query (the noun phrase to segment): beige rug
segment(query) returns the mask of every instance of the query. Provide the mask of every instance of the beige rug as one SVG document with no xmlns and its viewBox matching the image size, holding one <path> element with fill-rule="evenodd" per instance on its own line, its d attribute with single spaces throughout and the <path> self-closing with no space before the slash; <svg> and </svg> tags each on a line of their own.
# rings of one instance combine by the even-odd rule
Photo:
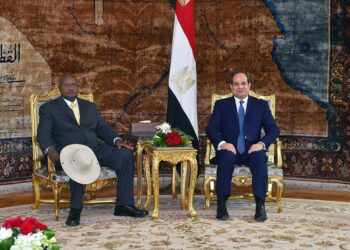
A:
<svg viewBox="0 0 350 250">
<path fill-rule="evenodd" d="M 216 205 L 214 201 L 208 211 L 203 210 L 204 204 L 204 196 L 195 196 L 195 207 L 199 215 L 197 219 L 192 220 L 185 211 L 181 211 L 179 201 L 173 201 L 170 196 L 161 196 L 160 215 L 158 222 L 153 222 L 150 217 L 139 219 L 112 216 L 113 205 L 102 205 L 89 206 L 83 211 L 80 227 L 73 228 L 65 227 L 64 222 L 69 209 L 62 209 L 61 218 L 58 222 L 53 220 L 53 211 L 51 206 L 45 204 L 37 211 L 32 211 L 29 205 L 5 208 L 0 209 L 0 222 L 9 217 L 16 216 L 32 216 L 45 223 L 56 232 L 56 237 L 63 249 L 170 249 L 174 250 L 181 249 L 318 249 L 350 249 L 350 203 L 291 199 L 283 199 L 283 213 L 276 213 L 275 204 L 267 203 L 268 220 L 264 223 L 258 223 L 253 220 L 255 205 L 253 201 L 241 200 L 229 201 L 229 207 L 230 220 L 223 222 L 215 219 L 215 211 Z"/>
</svg>

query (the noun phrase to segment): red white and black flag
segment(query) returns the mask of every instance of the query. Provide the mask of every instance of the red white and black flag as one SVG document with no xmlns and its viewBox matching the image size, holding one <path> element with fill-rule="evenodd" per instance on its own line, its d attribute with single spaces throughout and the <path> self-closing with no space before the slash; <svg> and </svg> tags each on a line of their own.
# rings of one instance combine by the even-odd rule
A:
<svg viewBox="0 0 350 250">
<path fill-rule="evenodd" d="M 198 149 L 199 145 L 198 140 L 197 98 L 197 85 L 196 62 L 195 34 L 194 29 L 194 0 L 177 0 L 174 24 L 172 45 L 171 62 L 169 77 L 168 103 L 167 118 L 168 123 L 172 126 L 180 129 L 193 138 L 192 142 L 195 149 Z"/>
</svg>

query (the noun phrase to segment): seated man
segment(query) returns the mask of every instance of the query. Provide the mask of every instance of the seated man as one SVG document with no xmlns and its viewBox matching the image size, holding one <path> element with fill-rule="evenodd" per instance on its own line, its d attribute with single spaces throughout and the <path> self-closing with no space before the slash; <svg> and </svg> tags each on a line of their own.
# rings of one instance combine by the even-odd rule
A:
<svg viewBox="0 0 350 250">
<path fill-rule="evenodd" d="M 78 91 L 78 85 L 77 80 L 73 74 L 63 74 L 60 79 L 58 87 L 61 94 L 61 97 L 48 102 L 41 106 L 39 112 L 40 118 L 38 128 L 38 140 L 41 148 L 56 165 L 56 169 L 61 168 L 59 154 L 64 147 L 71 144 L 82 144 L 87 146 L 93 150 L 100 164 L 115 170 L 117 177 L 117 195 L 114 215 L 119 216 L 144 217 L 149 212 L 137 209 L 134 205 L 134 192 L 133 188 L 134 168 L 134 155 L 132 149 L 132 145 L 123 141 L 112 128 L 110 128 L 102 118 L 95 104 L 77 97 Z M 70 187 L 71 199 L 69 216 L 66 221 L 66 225 L 71 226 L 76 226 L 80 224 L 80 216 L 83 206 L 84 186 L 70 179 Z M 106 143 L 99 146 L 98 138 Z"/>
<path fill-rule="evenodd" d="M 235 73 L 230 86 L 233 96 L 216 102 L 215 106 L 206 131 L 209 138 L 217 150 L 216 154 L 218 163 L 216 188 L 217 192 L 217 213 L 216 218 L 222 220 L 228 220 L 228 214 L 226 206 L 226 202 L 230 195 L 232 175 L 235 164 L 243 164 L 248 165 L 252 174 L 252 184 L 256 205 L 255 221 L 265 221 L 267 218 L 265 208 L 265 202 L 267 187 L 268 176 L 266 151 L 271 143 L 275 141 L 280 132 L 278 127 L 271 113 L 269 106 L 267 102 L 248 95 L 251 85 L 246 74 L 242 73 Z M 265 135 L 261 138 L 261 129 L 264 129 Z"/>
</svg>

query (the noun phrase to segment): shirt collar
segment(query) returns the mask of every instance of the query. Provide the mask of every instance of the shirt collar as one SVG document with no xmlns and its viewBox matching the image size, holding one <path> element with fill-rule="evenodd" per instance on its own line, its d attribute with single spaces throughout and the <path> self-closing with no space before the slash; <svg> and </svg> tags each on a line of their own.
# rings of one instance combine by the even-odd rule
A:
<svg viewBox="0 0 350 250">
<path fill-rule="evenodd" d="M 235 96 L 234 97 L 236 104 L 239 104 L 241 102 L 239 101 L 244 101 L 244 104 L 247 104 L 248 98 L 250 96 L 245 97 L 244 99 L 240 99 Z"/>
<path fill-rule="evenodd" d="M 64 100 L 67 104 L 68 106 L 72 105 L 70 104 L 73 103 L 77 105 L 78 105 L 77 98 L 74 98 L 76 99 L 72 102 L 64 98 L 63 97 Z"/>
</svg>

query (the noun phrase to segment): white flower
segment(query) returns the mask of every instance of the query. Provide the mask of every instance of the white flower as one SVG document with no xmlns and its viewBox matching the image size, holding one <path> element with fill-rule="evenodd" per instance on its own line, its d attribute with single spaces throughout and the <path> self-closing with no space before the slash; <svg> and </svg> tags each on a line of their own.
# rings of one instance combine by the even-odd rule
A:
<svg viewBox="0 0 350 250">
<path fill-rule="evenodd" d="M 49 240 L 49 243 L 56 243 L 56 239 L 57 238 L 53 237 Z"/>
<path fill-rule="evenodd" d="M 0 230 L 0 241 L 1 241 L 7 238 L 11 237 L 13 232 L 12 229 L 7 229 L 3 227 L 1 227 Z"/>
<path fill-rule="evenodd" d="M 33 234 L 23 235 L 18 235 L 15 239 L 14 245 L 9 249 L 14 250 L 33 250 L 31 249 L 37 250 L 41 250 L 43 249 L 41 241 L 42 241 L 43 235 L 41 231 L 38 232 Z"/>
<path fill-rule="evenodd" d="M 49 240 L 46 235 L 43 235 L 42 239 L 41 240 L 42 245 L 45 247 L 49 247 L 54 243 L 56 243 L 56 239 L 55 237 L 51 237 Z"/>
<path fill-rule="evenodd" d="M 169 132 L 171 132 L 171 128 L 170 124 L 169 124 L 166 122 L 165 122 L 162 124 L 155 127 L 157 128 L 155 129 L 160 130 L 165 134 Z"/>
</svg>

